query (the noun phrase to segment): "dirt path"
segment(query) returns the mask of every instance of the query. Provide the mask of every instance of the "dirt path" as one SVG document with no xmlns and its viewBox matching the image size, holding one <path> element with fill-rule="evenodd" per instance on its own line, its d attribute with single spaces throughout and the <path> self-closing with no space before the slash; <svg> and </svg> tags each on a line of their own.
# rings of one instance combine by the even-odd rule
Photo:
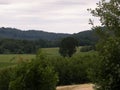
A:
<svg viewBox="0 0 120 90">
<path fill-rule="evenodd" d="M 81 85 L 75 85 L 65 86 L 61 86 L 57 87 L 57 89 L 55 90 L 93 90 L 92 86 L 94 85 L 92 84 L 83 84 Z"/>
</svg>

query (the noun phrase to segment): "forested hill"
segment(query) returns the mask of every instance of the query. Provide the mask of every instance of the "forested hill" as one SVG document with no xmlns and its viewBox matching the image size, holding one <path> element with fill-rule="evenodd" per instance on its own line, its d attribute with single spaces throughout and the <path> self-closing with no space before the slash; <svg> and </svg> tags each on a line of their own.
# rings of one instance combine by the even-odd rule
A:
<svg viewBox="0 0 120 90">
<path fill-rule="evenodd" d="M 98 42 L 98 37 L 96 33 L 94 32 L 96 31 L 88 30 L 86 31 L 81 32 L 71 35 L 74 37 L 79 40 L 80 46 L 88 45 L 92 45 L 96 44 L 97 40 Z"/>
<path fill-rule="evenodd" d="M 33 30 L 23 31 L 18 29 L 12 28 L 6 28 L 2 27 L 1 29 L 0 27 L 0 38 L 4 38 L 15 39 L 21 39 L 25 40 L 23 39 L 28 40 L 37 40 L 41 39 L 45 40 L 52 41 L 62 38 L 69 36 L 70 34 L 55 33 L 46 32 L 42 31 Z"/>
<path fill-rule="evenodd" d="M 18 29 L 12 28 L 6 28 L 2 27 L 1 29 L 0 27 L 0 38 L 1 38 L 5 39 L 3 38 L 15 39 L 30 40 L 38 40 L 53 41 L 57 41 L 58 44 L 58 41 L 62 38 L 70 36 L 74 37 L 78 39 L 80 43 L 80 45 L 90 45 L 96 43 L 96 42 L 98 39 L 93 31 L 89 30 L 81 32 L 75 34 L 71 34 L 57 33 L 53 33 L 41 31 L 33 30 L 23 31 Z M 53 42 L 53 44 L 55 43 L 57 42 Z"/>
</svg>

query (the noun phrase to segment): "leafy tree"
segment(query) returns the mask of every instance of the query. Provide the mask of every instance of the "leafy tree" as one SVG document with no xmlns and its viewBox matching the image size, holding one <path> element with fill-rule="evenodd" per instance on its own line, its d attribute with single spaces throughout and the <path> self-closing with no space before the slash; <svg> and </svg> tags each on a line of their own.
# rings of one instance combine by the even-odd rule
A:
<svg viewBox="0 0 120 90">
<path fill-rule="evenodd" d="M 104 29 L 102 28 L 97 27 L 97 30 L 103 32 L 101 31 L 105 31 L 105 34 L 99 32 L 99 34 L 103 34 L 105 36 L 107 34 L 114 33 L 114 35 L 119 37 L 120 35 L 120 30 L 119 32 L 120 26 L 120 1 L 118 0 L 110 0 L 108 3 L 106 0 L 102 0 L 98 3 L 97 4 L 97 8 L 94 10 L 89 9 L 93 15 L 93 16 L 101 18 L 100 19 L 100 20 L 102 27 L 106 27 Z M 90 23 L 93 25 L 94 25 L 92 21 L 90 19 Z M 95 26 L 94 28 L 96 28 Z"/>
<path fill-rule="evenodd" d="M 100 27 L 96 26 L 94 26 L 94 30 L 95 28 L 101 38 L 100 42 L 97 45 L 97 49 L 99 53 L 99 58 L 101 62 L 99 68 L 95 68 L 98 70 L 94 70 L 93 73 L 95 73 L 92 78 L 94 82 L 95 84 L 96 82 L 96 88 L 99 90 L 119 90 L 120 86 L 120 60 L 120 41 L 120 0 L 112 0 L 108 1 L 104 0 L 102 0 L 98 3 L 97 4 L 97 8 L 94 10 L 90 10 L 94 17 L 95 16 L 100 18 L 101 25 L 105 28 L 104 29 Z M 90 23 L 93 25 L 95 25 L 92 22 Z M 94 76 L 95 74 L 96 78 Z"/>
<path fill-rule="evenodd" d="M 58 79 L 57 75 L 52 66 L 51 66 L 46 62 L 46 58 L 44 58 L 43 54 L 39 54 L 39 52 L 35 60 L 31 60 L 30 62 L 25 61 L 21 61 L 18 65 L 15 66 L 10 68 L 0 69 L 0 90 L 55 90 L 56 88 L 56 86 Z"/>
<path fill-rule="evenodd" d="M 76 51 L 76 46 L 78 46 L 78 42 L 75 38 L 71 37 L 67 37 L 67 38 L 62 39 L 60 46 L 59 52 L 62 56 L 67 57 L 65 56 L 71 57 Z"/>
<path fill-rule="evenodd" d="M 11 78 L 13 74 L 13 69 L 11 68 L 3 68 L 1 69 L 0 70 L 0 90 L 8 90 L 9 86 L 9 82 L 11 81 Z"/>
<path fill-rule="evenodd" d="M 56 88 L 56 86 L 58 79 L 57 75 L 53 68 L 46 62 L 45 63 L 46 59 L 47 58 L 44 58 L 43 54 L 39 53 L 38 54 L 36 58 L 36 60 L 34 60 L 28 63 L 24 62 L 19 65 L 18 66 L 15 70 L 13 79 L 11 81 L 9 85 L 9 90 L 55 90 Z"/>
</svg>

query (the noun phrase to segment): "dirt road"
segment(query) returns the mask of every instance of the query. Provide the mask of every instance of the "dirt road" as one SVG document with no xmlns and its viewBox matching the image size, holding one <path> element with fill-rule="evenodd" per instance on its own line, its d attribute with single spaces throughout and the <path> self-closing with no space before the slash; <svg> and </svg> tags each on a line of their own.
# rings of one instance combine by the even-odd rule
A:
<svg viewBox="0 0 120 90">
<path fill-rule="evenodd" d="M 80 85 L 75 85 L 65 86 L 61 86 L 57 87 L 57 89 L 55 90 L 93 90 L 92 86 L 93 88 L 93 84 L 82 84 Z"/>
</svg>

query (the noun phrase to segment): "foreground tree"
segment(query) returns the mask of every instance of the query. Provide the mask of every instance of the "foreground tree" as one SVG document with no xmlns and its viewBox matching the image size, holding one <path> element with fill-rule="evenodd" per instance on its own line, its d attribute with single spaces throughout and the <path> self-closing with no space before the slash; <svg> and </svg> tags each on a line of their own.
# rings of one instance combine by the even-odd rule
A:
<svg viewBox="0 0 120 90">
<path fill-rule="evenodd" d="M 98 3 L 97 4 L 97 8 L 94 10 L 90 10 L 93 15 L 93 16 L 101 18 L 100 19 L 101 25 L 103 28 L 96 26 L 94 26 L 94 28 L 98 33 L 100 37 L 100 41 L 97 46 L 97 50 L 98 50 L 101 62 L 99 68 L 94 68 L 99 70 L 94 70 L 93 73 L 94 73 L 92 77 L 91 75 L 93 81 L 96 85 L 97 90 L 119 90 L 120 86 L 120 0 L 114 0 L 106 1 L 108 0 L 103 0 Z M 93 25 L 95 25 L 92 22 L 90 23 Z M 96 75 L 96 79 L 95 77 Z M 96 71 L 98 72 L 95 72 Z"/>
<path fill-rule="evenodd" d="M 37 57 L 36 55 L 36 59 L 29 61 L 31 62 L 27 61 L 23 61 L 19 62 L 20 63 L 16 65 L 11 67 L 4 68 L 2 69 L 1 67 L 0 72 L 0 90 L 56 90 L 56 85 L 58 81 L 58 77 L 57 73 L 56 73 L 51 65 L 50 66 L 48 62 L 46 62 L 47 58 L 41 53 L 38 52 Z"/>
<path fill-rule="evenodd" d="M 66 37 L 68 38 L 64 38 L 61 42 L 59 52 L 62 56 L 67 57 L 65 56 L 71 57 L 76 51 L 76 46 L 78 46 L 78 42 L 75 38 L 71 37 Z"/>
</svg>

